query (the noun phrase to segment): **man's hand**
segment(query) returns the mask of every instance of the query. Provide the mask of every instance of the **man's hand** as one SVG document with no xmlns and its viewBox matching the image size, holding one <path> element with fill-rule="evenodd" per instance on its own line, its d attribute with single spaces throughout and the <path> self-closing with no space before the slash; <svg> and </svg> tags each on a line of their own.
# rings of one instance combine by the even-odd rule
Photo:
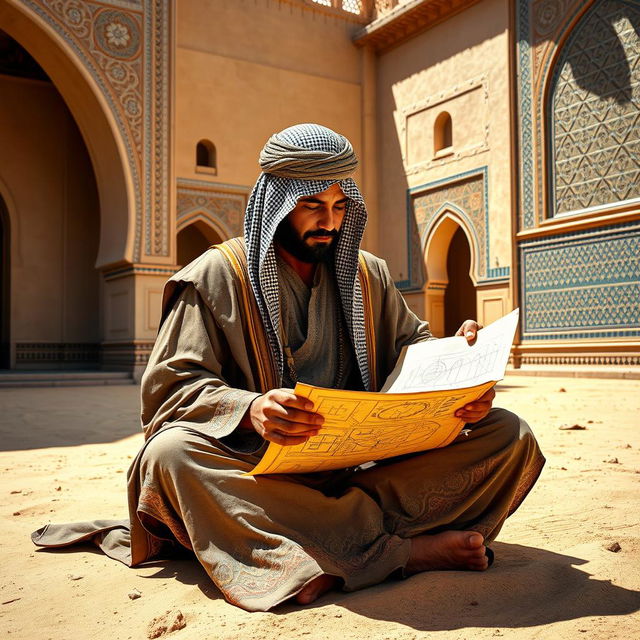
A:
<svg viewBox="0 0 640 640">
<path fill-rule="evenodd" d="M 456 411 L 455 415 L 468 423 L 476 422 L 484 418 L 489 412 L 496 394 L 493 387 L 487 391 L 477 400 L 464 406 L 464 407 Z"/>
<path fill-rule="evenodd" d="M 473 320 L 466 320 L 458 330 L 454 336 L 463 336 L 466 338 L 469 345 L 473 345 L 475 343 L 477 336 L 477 331 L 484 327 Z"/>
<path fill-rule="evenodd" d="M 285 446 L 300 444 L 317 434 L 324 420 L 319 414 L 312 412 L 313 404 L 310 400 L 297 396 L 289 389 L 274 389 L 256 398 L 247 412 L 252 428 L 266 440 Z"/>
</svg>

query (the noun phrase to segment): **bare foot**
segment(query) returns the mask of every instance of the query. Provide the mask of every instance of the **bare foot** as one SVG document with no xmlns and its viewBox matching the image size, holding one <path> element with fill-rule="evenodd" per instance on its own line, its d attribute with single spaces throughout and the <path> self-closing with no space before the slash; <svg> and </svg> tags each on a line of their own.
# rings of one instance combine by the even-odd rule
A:
<svg viewBox="0 0 640 640">
<path fill-rule="evenodd" d="M 337 586 L 339 579 L 334 576 L 324 574 L 310 581 L 295 597 L 296 603 L 304 605 L 309 604 L 313 602 L 323 594 Z"/>
<path fill-rule="evenodd" d="M 406 574 L 412 574 L 424 571 L 449 569 L 468 570 L 486 570 L 489 564 L 482 534 L 474 531 L 446 531 L 435 535 L 422 535 L 411 539 L 411 550 L 409 559 L 405 568 Z"/>
</svg>

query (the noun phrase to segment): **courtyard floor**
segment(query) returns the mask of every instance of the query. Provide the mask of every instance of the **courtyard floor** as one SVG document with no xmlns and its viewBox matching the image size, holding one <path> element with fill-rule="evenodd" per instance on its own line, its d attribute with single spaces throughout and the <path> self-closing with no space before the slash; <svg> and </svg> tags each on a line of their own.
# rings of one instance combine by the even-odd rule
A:
<svg viewBox="0 0 640 640">
<path fill-rule="evenodd" d="M 88 546 L 78 551 L 50 552 L 35 549 L 28 534 L 49 522 L 69 522 L 99 518 L 126 517 L 125 473 L 140 444 L 137 386 L 120 386 L 0 389 L 0 544 L 2 559 L 0 586 L 0 637 L 30 640 L 142 639 L 161 636 L 172 640 L 359 639 L 411 640 L 415 639 L 470 640 L 491 638 L 628 639 L 640 636 L 640 380 L 529 377 L 510 375 L 499 385 L 496 405 L 516 411 L 532 425 L 548 462 L 536 487 L 515 515 L 509 519 L 494 547 L 497 561 L 488 572 L 431 572 L 350 594 L 330 593 L 306 608 L 285 605 L 270 613 L 247 613 L 226 603 L 195 560 L 157 562 L 134 570 L 110 560 Z M 152 622 L 167 612 L 170 620 L 182 616 L 184 628 L 162 635 L 162 624 Z M 135 600 L 127 596 L 136 588 L 142 595 Z"/>
</svg>

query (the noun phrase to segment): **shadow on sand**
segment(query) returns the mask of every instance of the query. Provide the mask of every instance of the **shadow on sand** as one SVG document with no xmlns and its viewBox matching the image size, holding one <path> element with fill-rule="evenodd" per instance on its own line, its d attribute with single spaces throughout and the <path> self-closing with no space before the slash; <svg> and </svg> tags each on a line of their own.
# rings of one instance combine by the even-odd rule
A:
<svg viewBox="0 0 640 640">
<path fill-rule="evenodd" d="M 0 451 L 24 450 L 114 442 L 141 432 L 140 415 L 139 387 L 133 385 L 121 386 L 102 385 L 93 387 L 9 388 L 0 390 Z"/>
<path fill-rule="evenodd" d="M 523 628 L 586 617 L 624 615 L 640 610 L 640 593 L 614 585 L 609 581 L 596 580 L 574 566 L 586 564 L 587 560 L 515 544 L 493 543 L 497 561 L 488 572 L 431 572 L 419 574 L 404 581 L 390 582 L 350 594 L 329 594 L 312 606 L 323 606 L 330 603 L 367 618 L 399 623 L 421 631 L 449 630 L 470 627 Z M 285 613 L 295 609 L 290 605 L 277 608 L 277 613 Z"/>
<path fill-rule="evenodd" d="M 333 604 L 370 619 L 398 623 L 422 631 L 452 630 L 471 627 L 522 628 L 587 617 L 627 615 L 640 610 L 640 593 L 614 585 L 609 580 L 592 580 L 590 574 L 575 568 L 590 561 L 533 547 L 504 543 L 493 543 L 497 561 L 487 572 L 438 571 L 422 573 L 405 580 L 391 581 L 353 593 L 328 593 L 306 609 L 314 609 Z M 154 561 L 132 569 L 139 577 L 151 580 L 174 579 L 183 584 L 197 586 L 204 596 L 211 600 L 222 600 L 222 595 L 192 554 L 186 551 L 170 559 Z M 67 553 L 81 551 L 100 554 L 94 546 L 83 545 L 69 549 L 43 549 L 39 552 Z M 286 604 L 275 608 L 271 613 L 281 615 L 301 610 L 300 605 Z M 146 572 L 150 568 L 158 570 L 152 574 Z"/>
</svg>

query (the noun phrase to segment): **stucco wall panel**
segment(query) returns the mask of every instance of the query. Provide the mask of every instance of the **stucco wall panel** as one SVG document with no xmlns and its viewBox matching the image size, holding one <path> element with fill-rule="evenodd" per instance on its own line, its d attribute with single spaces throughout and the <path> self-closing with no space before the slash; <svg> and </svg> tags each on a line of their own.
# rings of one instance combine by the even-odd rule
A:
<svg viewBox="0 0 640 640">
<path fill-rule="evenodd" d="M 286 70 L 355 83 L 360 80 L 360 54 L 351 41 L 352 35 L 359 25 L 345 17 L 333 17 L 273 0 L 191 0 L 177 3 L 177 38 L 179 47 Z"/>
<path fill-rule="evenodd" d="M 361 146 L 360 85 L 286 70 L 181 48 L 177 51 L 176 70 L 177 93 L 176 104 L 176 172 L 179 177 L 203 181 L 205 175 L 195 172 L 195 151 L 197 142 L 204 137 L 216 145 L 218 164 L 217 176 L 211 181 L 240 185 L 253 185 L 259 173 L 258 154 L 268 137 L 276 131 L 300 122 L 318 122 L 335 129 L 347 136 L 358 152 Z"/>
<path fill-rule="evenodd" d="M 485 0 L 386 53 L 379 57 L 378 86 L 378 135 L 383 152 L 380 156 L 379 173 L 381 179 L 380 200 L 381 219 L 388 221 L 380 238 L 381 253 L 388 258 L 392 274 L 399 282 L 407 278 L 407 230 L 405 219 L 407 189 L 477 169 L 483 165 L 488 167 L 488 185 L 491 265 L 503 267 L 510 265 L 511 202 L 510 135 L 508 4 L 505 0 Z M 405 145 L 406 114 L 424 104 L 438 105 L 433 111 L 452 109 L 454 153 L 459 140 L 463 146 L 457 149 L 457 156 L 433 160 L 425 166 L 411 166 Z M 475 95 L 483 97 L 480 114 L 471 105 L 471 114 L 466 108 L 461 120 L 453 112 L 458 111 L 455 102 L 467 86 L 480 83 L 484 87 Z M 425 122 L 420 135 L 413 143 L 426 150 L 432 145 L 432 128 Z M 476 147 L 471 153 L 464 153 L 465 138 L 467 150 Z"/>
</svg>

